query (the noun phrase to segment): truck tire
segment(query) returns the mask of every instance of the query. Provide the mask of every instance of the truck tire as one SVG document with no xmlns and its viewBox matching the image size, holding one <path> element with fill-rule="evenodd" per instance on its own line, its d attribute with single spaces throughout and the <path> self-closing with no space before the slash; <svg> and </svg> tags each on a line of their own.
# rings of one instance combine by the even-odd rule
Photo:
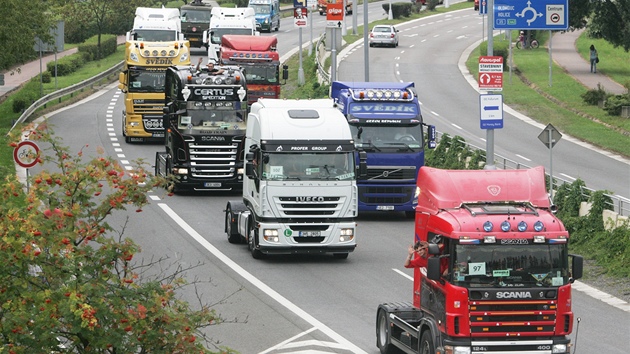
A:
<svg viewBox="0 0 630 354">
<path fill-rule="evenodd" d="M 400 353 L 400 350 L 391 344 L 390 333 L 391 328 L 388 313 L 383 309 L 379 309 L 377 317 L 376 332 L 377 342 L 377 346 L 379 349 L 381 354 L 389 354 Z"/>
<path fill-rule="evenodd" d="M 237 244 L 241 243 L 242 239 L 239 233 L 238 234 L 238 229 L 236 230 L 233 229 L 232 221 L 231 220 L 234 215 L 233 216 L 232 210 L 230 205 L 228 204 L 225 215 L 225 231 L 227 235 L 228 241 L 228 242 L 233 244 Z"/>
<path fill-rule="evenodd" d="M 418 353 L 421 354 L 431 354 L 435 353 L 434 345 L 431 333 L 431 331 L 427 329 L 423 333 L 420 340 Z"/>
<path fill-rule="evenodd" d="M 250 219 L 249 223 L 247 239 L 248 247 L 254 259 L 260 259 L 264 258 L 264 255 L 260 250 L 256 249 L 257 230 L 254 227 L 254 221 Z"/>
</svg>

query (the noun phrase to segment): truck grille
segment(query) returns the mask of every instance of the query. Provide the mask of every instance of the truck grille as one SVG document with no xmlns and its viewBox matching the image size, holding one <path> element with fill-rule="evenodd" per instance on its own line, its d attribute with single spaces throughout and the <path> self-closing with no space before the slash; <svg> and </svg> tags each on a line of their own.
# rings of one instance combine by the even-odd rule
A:
<svg viewBox="0 0 630 354">
<path fill-rule="evenodd" d="M 276 197 L 276 205 L 279 205 L 280 212 L 287 217 L 311 216 L 330 217 L 337 217 L 345 201 L 345 197 L 328 197 L 314 198 L 306 200 L 301 200 L 300 197 Z"/>
<path fill-rule="evenodd" d="M 406 166 L 402 167 L 396 166 L 387 166 L 369 167 L 368 165 L 368 173 L 367 180 L 386 180 L 409 181 L 415 181 L 417 176 L 417 172 L 415 166 Z"/>
<path fill-rule="evenodd" d="M 156 116 L 162 116 L 162 112 L 164 104 L 164 100 L 154 100 L 146 99 L 144 100 L 134 100 L 133 106 L 134 108 L 134 112 L 138 114 L 143 114 L 141 115 L 150 114 Z"/>
<path fill-rule="evenodd" d="M 415 192 L 415 187 L 407 186 L 359 186 L 359 200 L 365 204 L 404 204 L 410 202 Z"/>
<path fill-rule="evenodd" d="M 471 334 L 474 337 L 550 336 L 554 334 L 554 327 L 556 323 L 557 305 L 555 300 L 529 300 L 527 301 L 473 301 L 469 302 Z"/>
<path fill-rule="evenodd" d="M 216 178 L 231 178 L 235 176 L 237 172 L 237 157 L 239 141 L 234 140 L 231 144 L 221 145 L 208 145 L 193 143 L 189 143 L 189 152 L 191 167 L 191 176 L 198 178 L 205 178 L 209 179 Z"/>
</svg>

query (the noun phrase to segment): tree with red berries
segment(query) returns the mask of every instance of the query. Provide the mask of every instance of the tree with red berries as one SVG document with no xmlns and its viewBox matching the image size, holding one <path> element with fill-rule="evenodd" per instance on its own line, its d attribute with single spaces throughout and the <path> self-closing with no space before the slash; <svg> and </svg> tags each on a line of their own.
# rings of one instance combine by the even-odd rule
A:
<svg viewBox="0 0 630 354">
<path fill-rule="evenodd" d="M 123 237 L 123 230 L 115 230 L 106 221 L 113 211 L 130 209 L 138 211 L 148 203 L 147 191 L 165 183 L 147 172 L 143 165 L 131 171 L 124 170 L 114 159 L 104 156 L 84 157 L 82 153 L 71 154 L 44 123 L 30 129 L 26 135 L 40 145 L 39 167 L 48 168 L 29 178 L 28 188 L 13 175 L 0 182 L 0 302 L 0 353 L 209 353 L 213 350 L 230 353 L 230 348 L 221 348 L 205 336 L 201 329 L 222 322 L 214 310 L 202 304 L 196 309 L 176 297 L 176 292 L 187 284 L 184 278 L 185 270 L 178 269 L 174 274 L 162 274 L 152 279 L 145 279 L 142 270 L 156 264 L 137 261 L 139 248 L 131 239 Z"/>
</svg>

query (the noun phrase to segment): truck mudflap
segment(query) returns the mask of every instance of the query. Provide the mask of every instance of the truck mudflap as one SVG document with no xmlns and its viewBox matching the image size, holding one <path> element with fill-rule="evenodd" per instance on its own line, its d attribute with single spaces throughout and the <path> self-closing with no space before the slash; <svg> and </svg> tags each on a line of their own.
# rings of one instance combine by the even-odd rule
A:
<svg viewBox="0 0 630 354">
<path fill-rule="evenodd" d="M 167 177 L 167 173 L 168 159 L 167 161 L 168 154 L 165 152 L 156 152 L 155 167 L 155 176 L 158 176 L 166 178 Z"/>
</svg>

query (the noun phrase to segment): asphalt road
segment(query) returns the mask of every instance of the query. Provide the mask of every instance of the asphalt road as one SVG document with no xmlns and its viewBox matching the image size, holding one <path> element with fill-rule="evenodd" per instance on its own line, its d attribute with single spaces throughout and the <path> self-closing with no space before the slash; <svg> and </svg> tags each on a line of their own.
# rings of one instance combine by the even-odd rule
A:
<svg viewBox="0 0 630 354">
<path fill-rule="evenodd" d="M 411 272 L 402 267 L 408 244 L 413 238 L 413 222 L 397 214 L 367 214 L 358 218 L 358 247 L 345 261 L 329 257 L 275 257 L 258 261 L 252 258 L 245 245 L 231 245 L 223 232 L 224 208 L 228 200 L 239 199 L 239 194 L 229 194 L 167 197 L 163 191 L 157 190 L 150 194 L 152 202 L 143 212 L 115 213 L 110 224 L 122 226 L 129 216 L 125 234 L 143 247 L 142 258 L 167 257 L 176 264 L 187 266 L 200 265 L 188 273 L 188 279 L 211 280 L 199 284 L 199 291 L 228 322 L 206 329 L 214 339 L 243 353 L 295 353 L 309 350 L 324 353 L 378 353 L 375 343 L 375 310 L 380 302 L 411 301 Z M 472 16 L 459 18 L 455 13 L 451 19 L 429 19 L 417 24 L 418 36 L 403 26 L 401 46 L 396 49 L 376 48 L 370 51 L 371 68 L 377 69 L 370 79 L 387 81 L 402 78 L 415 80 L 421 94 L 427 121 L 438 125 L 438 130 L 452 129 L 480 139 L 478 129 L 472 128 L 477 118 L 477 95 L 453 68 L 462 51 L 481 36 L 480 21 Z M 82 147 L 86 155 L 94 154 L 98 145 L 102 146 L 106 154 L 117 157 L 121 163 L 130 165 L 140 157 L 152 163 L 156 151 L 164 149 L 159 145 L 126 144 L 121 134 L 122 96 L 113 85 L 99 94 L 50 116 L 57 132 L 75 152 Z M 574 290 L 574 311 L 581 319 L 578 344 L 578 353 L 626 353 L 630 314 Z M 544 159 L 548 152 L 534 153 L 527 149 L 542 144 L 526 137 L 535 129 L 524 127 L 499 133 L 497 143 L 506 154 L 511 152 Z M 295 41 L 297 31 L 284 23 L 279 34 L 280 52 L 285 53 Z M 360 59 L 349 55 L 339 69 L 341 75 L 360 69 Z M 190 289 L 181 295 L 195 304 L 195 292 Z M 465 36 L 460 44 L 458 36 Z"/>
</svg>

